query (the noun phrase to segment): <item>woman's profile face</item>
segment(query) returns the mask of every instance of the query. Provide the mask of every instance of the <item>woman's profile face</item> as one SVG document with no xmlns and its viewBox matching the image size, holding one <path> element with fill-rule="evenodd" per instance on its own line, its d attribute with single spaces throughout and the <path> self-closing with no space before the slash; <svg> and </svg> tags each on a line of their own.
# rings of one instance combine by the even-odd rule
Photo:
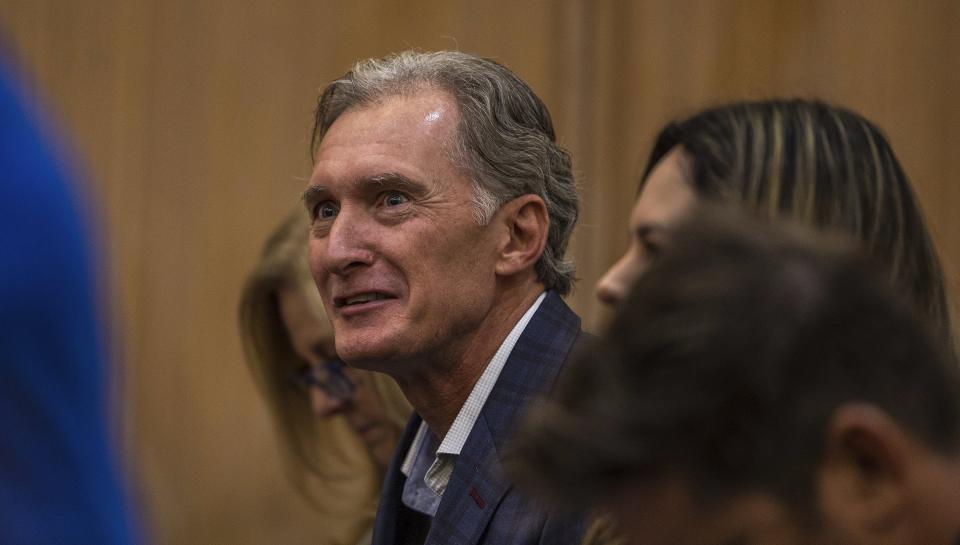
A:
<svg viewBox="0 0 960 545">
<path fill-rule="evenodd" d="M 344 366 L 343 371 L 355 387 L 352 394 L 347 400 L 332 396 L 319 387 L 309 387 L 310 402 L 314 412 L 319 418 L 327 418 L 337 414 L 342 414 L 352 429 L 368 448 L 376 462 L 384 468 L 388 464 L 400 432 L 389 419 L 374 384 L 371 372 Z M 318 295 L 304 293 L 304 289 L 284 288 L 277 291 L 280 314 L 295 352 L 305 363 L 313 366 L 334 360 L 336 356 L 332 326 L 325 316 L 319 316 L 310 302 L 310 296 L 318 299 Z"/>
<path fill-rule="evenodd" d="M 687 154 L 681 147 L 675 147 L 661 159 L 650 173 L 632 209 L 629 225 L 631 236 L 630 244 L 626 252 L 599 280 L 596 287 L 597 296 L 603 302 L 614 305 L 624 299 L 635 282 L 658 255 L 665 243 L 665 230 L 677 222 L 694 204 L 696 197 L 692 187 Z"/>
</svg>

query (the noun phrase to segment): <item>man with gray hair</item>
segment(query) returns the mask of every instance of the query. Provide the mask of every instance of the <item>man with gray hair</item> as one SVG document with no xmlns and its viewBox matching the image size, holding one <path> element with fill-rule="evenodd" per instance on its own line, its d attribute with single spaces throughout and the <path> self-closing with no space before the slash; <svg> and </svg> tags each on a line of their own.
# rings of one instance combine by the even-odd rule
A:
<svg viewBox="0 0 960 545">
<path fill-rule="evenodd" d="M 558 145 L 546 106 L 515 74 L 493 61 L 458 52 L 404 53 L 363 61 L 326 88 L 319 99 L 312 139 L 314 169 L 303 198 L 311 217 L 310 266 L 335 331 L 337 354 L 350 365 L 387 373 L 396 380 L 415 410 L 386 477 L 374 532 L 374 544 L 496 544 L 580 543 L 584 516 L 551 512 L 517 491 L 502 471 L 500 456 L 514 423 L 530 400 L 550 389 L 581 333 L 579 319 L 561 299 L 572 287 L 574 269 L 563 257 L 577 217 L 578 201 L 568 154 Z M 359 427 L 375 435 L 385 430 Z"/>
</svg>

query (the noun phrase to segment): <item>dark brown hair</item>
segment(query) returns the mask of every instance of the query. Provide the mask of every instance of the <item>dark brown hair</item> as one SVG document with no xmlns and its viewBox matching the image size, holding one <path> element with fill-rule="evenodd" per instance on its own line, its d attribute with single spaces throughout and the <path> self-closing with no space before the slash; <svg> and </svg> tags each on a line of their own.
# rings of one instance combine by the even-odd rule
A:
<svg viewBox="0 0 960 545">
<path fill-rule="evenodd" d="M 513 462 L 518 478 L 578 504 L 613 491 L 629 479 L 655 479 L 674 473 L 690 477 L 702 497 L 713 498 L 764 489 L 801 508 L 809 507 L 826 423 L 836 407 L 853 400 L 873 404 L 890 415 L 911 434 L 940 452 L 954 452 L 960 439 L 960 394 L 953 355 L 944 350 L 910 306 L 898 297 L 874 260 L 846 241 L 827 240 L 790 228 L 698 209 L 699 219 L 681 228 L 669 241 L 669 250 L 641 277 L 615 318 L 609 331 L 571 364 L 553 399 L 532 410 L 519 435 Z"/>
<path fill-rule="evenodd" d="M 741 204 L 756 214 L 769 219 L 787 218 L 818 229 L 843 232 L 855 238 L 883 264 L 898 288 L 919 309 L 946 345 L 952 346 L 952 329 L 941 264 L 909 181 L 881 130 L 862 116 L 850 110 L 816 101 L 799 99 L 740 102 L 712 108 L 667 125 L 658 136 L 646 166 L 640 188 L 656 164 L 672 149 L 680 146 L 690 159 L 693 189 L 704 200 Z"/>
</svg>

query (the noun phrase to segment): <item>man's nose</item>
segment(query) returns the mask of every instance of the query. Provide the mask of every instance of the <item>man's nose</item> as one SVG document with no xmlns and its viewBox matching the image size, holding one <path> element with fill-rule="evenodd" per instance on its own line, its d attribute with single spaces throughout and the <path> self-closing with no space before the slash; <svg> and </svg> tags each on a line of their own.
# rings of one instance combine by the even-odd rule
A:
<svg viewBox="0 0 960 545">
<path fill-rule="evenodd" d="M 343 410 L 346 405 L 345 401 L 331 396 L 321 389 L 317 387 L 311 387 L 310 394 L 311 406 L 315 415 L 321 418 L 325 418 L 337 414 Z"/>
<path fill-rule="evenodd" d="M 326 238 L 326 246 L 322 256 L 325 267 L 332 273 L 341 275 L 348 274 L 357 267 L 371 264 L 373 260 L 373 252 L 371 248 L 372 230 L 371 220 L 361 211 L 345 206 L 333 221 Z"/>
</svg>

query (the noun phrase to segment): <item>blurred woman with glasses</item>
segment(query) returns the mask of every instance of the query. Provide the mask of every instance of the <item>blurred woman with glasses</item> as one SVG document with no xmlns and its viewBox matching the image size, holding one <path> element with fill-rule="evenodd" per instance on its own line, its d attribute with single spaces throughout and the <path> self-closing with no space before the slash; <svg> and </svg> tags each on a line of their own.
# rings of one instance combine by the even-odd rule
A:
<svg viewBox="0 0 960 545">
<path fill-rule="evenodd" d="M 247 279 L 239 309 L 240 330 L 247 360 L 257 385 L 266 399 L 280 438 L 286 472 L 294 486 L 321 511 L 331 514 L 328 536 L 318 536 L 322 543 L 369 543 L 378 494 L 383 475 L 411 409 L 394 381 L 385 375 L 349 368 L 336 357 L 333 332 L 309 273 L 306 254 L 309 227 L 306 214 L 298 209 L 267 240 L 260 258 Z"/>
</svg>

